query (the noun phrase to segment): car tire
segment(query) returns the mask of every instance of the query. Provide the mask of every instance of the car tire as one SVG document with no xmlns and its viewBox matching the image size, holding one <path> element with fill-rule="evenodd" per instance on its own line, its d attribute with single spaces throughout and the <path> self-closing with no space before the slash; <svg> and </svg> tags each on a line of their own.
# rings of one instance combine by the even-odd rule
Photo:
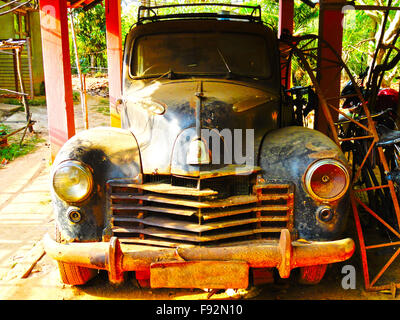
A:
<svg viewBox="0 0 400 320">
<path fill-rule="evenodd" d="M 97 270 L 83 267 L 58 261 L 57 261 L 61 279 L 64 284 L 73 285 L 82 285 L 91 279 L 97 274 Z M 59 242 L 61 241 L 61 234 L 58 227 L 56 225 L 56 241 Z"/>
<path fill-rule="evenodd" d="M 323 278 L 325 274 L 327 268 L 327 264 L 322 264 L 324 265 L 318 265 L 303 267 L 299 268 L 299 274 L 298 281 L 300 284 L 313 285 L 318 284 Z"/>
</svg>

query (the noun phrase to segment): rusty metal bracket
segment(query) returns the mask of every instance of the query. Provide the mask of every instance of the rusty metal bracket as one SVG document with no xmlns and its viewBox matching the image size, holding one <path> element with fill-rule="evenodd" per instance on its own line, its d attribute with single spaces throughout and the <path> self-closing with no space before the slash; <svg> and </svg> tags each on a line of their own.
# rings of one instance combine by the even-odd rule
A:
<svg viewBox="0 0 400 320">
<path fill-rule="evenodd" d="M 278 266 L 278 270 L 281 277 L 282 278 L 289 278 L 292 266 L 291 265 L 292 251 L 292 247 L 289 230 L 285 229 L 284 228 L 281 232 L 279 243 L 279 249 L 281 256 L 281 261 L 279 265 Z"/>
<path fill-rule="evenodd" d="M 110 282 L 116 284 L 121 283 L 123 282 L 122 261 L 122 256 L 123 256 L 118 238 L 116 237 L 111 237 L 109 244 L 108 258 L 108 262 L 109 278 Z"/>
</svg>

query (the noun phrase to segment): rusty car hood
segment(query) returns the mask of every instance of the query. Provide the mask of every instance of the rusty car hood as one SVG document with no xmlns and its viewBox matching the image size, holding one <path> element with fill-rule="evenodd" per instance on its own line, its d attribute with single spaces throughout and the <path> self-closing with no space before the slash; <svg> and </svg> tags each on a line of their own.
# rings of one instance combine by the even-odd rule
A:
<svg viewBox="0 0 400 320">
<path fill-rule="evenodd" d="M 168 80 L 161 79 L 150 81 L 135 81 L 136 85 L 124 90 L 124 109 L 122 113 L 122 127 L 131 130 L 139 145 L 143 167 L 143 173 L 174 174 L 173 158 L 176 153 L 175 148 L 181 148 L 176 145 L 177 138 L 186 130 L 192 128 L 189 134 L 195 134 L 197 116 L 197 127 L 220 130 L 227 129 L 254 129 L 255 140 L 261 140 L 267 129 L 271 130 L 278 127 L 279 99 L 279 94 L 273 90 L 269 91 L 241 82 L 210 79 Z M 210 166 L 185 166 L 177 171 L 183 175 L 187 172 L 193 174 L 202 170 L 210 170 Z M 202 100 L 199 117 L 196 114 L 196 104 L 201 94 Z"/>
</svg>

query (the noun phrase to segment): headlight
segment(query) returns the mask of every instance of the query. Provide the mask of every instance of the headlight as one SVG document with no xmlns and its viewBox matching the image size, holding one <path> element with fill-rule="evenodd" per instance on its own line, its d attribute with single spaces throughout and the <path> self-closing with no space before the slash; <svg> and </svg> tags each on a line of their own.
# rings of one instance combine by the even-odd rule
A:
<svg viewBox="0 0 400 320">
<path fill-rule="evenodd" d="M 307 171 L 305 177 L 305 185 L 307 190 L 313 197 L 323 201 L 333 201 L 338 199 L 344 195 L 349 187 L 350 179 L 348 171 L 342 163 L 336 160 L 330 159 L 325 159 L 313 163 Z"/>
<path fill-rule="evenodd" d="M 87 196 L 88 196 L 92 189 L 93 181 L 92 175 L 90 171 L 86 166 L 81 163 L 77 161 L 65 161 L 58 166 L 55 170 L 53 176 L 53 187 L 58 196 L 62 199 L 67 202 L 79 202 L 85 200 Z"/>
</svg>

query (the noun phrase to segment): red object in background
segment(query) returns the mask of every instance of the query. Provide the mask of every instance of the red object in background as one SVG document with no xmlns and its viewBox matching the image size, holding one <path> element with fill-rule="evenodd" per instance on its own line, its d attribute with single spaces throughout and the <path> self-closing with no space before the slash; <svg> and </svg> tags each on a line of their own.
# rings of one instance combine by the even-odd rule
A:
<svg viewBox="0 0 400 320">
<path fill-rule="evenodd" d="M 67 4 L 74 8 L 82 5 L 85 2 L 81 0 L 72 2 L 63 0 L 40 0 L 41 30 L 46 92 L 46 96 L 48 116 L 48 124 L 52 159 L 54 159 L 59 150 L 65 142 L 75 135 L 75 125 L 72 92 L 72 83 L 70 59 L 67 7 Z M 119 116 L 116 116 L 116 101 L 121 95 L 122 46 L 121 29 L 121 1 L 117 0 L 106 0 L 106 12 L 107 46 L 109 73 L 109 86 L 111 110 L 111 125 L 120 127 L 120 121 Z"/>
<path fill-rule="evenodd" d="M 284 32 L 288 32 L 291 36 L 293 34 L 294 8 L 294 1 L 290 0 L 279 0 L 279 11 L 278 34 L 278 38 L 281 38 Z M 291 65 L 290 61 L 287 67 L 288 71 L 286 68 L 282 68 L 281 73 L 282 85 L 286 85 L 286 89 L 290 89 L 291 85 L 291 81 L 285 81 L 286 73 L 291 77 Z"/>
<path fill-rule="evenodd" d="M 67 7 L 67 2 L 63 0 L 40 0 L 40 16 L 42 41 L 43 61 L 45 80 L 46 96 L 48 119 L 48 126 L 52 159 L 54 159 L 59 150 L 68 139 L 75 135 L 75 128 L 73 102 L 73 97 L 69 42 Z"/>
<path fill-rule="evenodd" d="M 291 35 L 293 33 L 294 9 L 294 2 L 291 0 L 279 0 L 279 13 L 278 34 L 278 38 L 280 38 L 283 32 L 283 30 L 287 30 Z"/>
<path fill-rule="evenodd" d="M 399 93 L 395 90 L 390 88 L 386 88 L 380 90 L 377 96 L 376 105 L 376 110 L 378 111 L 382 111 L 391 108 L 396 114 L 399 97 Z"/>
<path fill-rule="evenodd" d="M 327 42 L 334 51 L 319 42 L 319 57 L 317 73 L 317 77 L 319 84 L 321 94 L 327 97 L 340 97 L 340 83 L 342 67 L 335 62 L 338 60 L 334 52 L 335 51 L 340 55 L 342 51 L 343 28 L 342 23 L 344 15 L 340 7 L 338 6 L 327 7 L 329 6 L 321 6 L 319 16 L 319 35 L 323 40 Z M 329 123 L 324 114 L 322 107 L 320 105 L 316 120 L 316 129 L 321 132 L 331 137 L 332 137 L 331 131 L 329 128 Z M 330 111 L 334 122 L 338 119 L 338 112 L 334 111 Z M 339 100 L 334 100 L 331 104 L 334 108 L 339 108 Z M 325 0 L 324 3 L 335 3 L 336 0 Z"/>
<path fill-rule="evenodd" d="M 0 148 L 3 148 L 8 147 L 8 142 L 7 138 L 3 139 L 0 137 Z"/>
</svg>

